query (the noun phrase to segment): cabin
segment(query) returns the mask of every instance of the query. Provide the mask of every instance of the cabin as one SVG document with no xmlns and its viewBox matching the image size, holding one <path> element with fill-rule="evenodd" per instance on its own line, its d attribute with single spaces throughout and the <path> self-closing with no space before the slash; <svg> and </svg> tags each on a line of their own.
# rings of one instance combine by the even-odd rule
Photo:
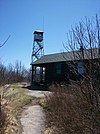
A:
<svg viewBox="0 0 100 134">
<path fill-rule="evenodd" d="M 45 55 L 38 59 L 32 63 L 31 62 L 32 70 L 32 83 L 47 84 L 55 82 L 59 83 L 64 82 L 69 82 L 69 79 L 76 80 L 83 75 L 89 71 L 89 62 L 91 61 L 96 62 L 94 61 L 98 61 L 99 49 L 95 48 L 93 49 L 85 49 L 82 51 L 80 50 L 67 52 L 51 54 Z"/>
</svg>

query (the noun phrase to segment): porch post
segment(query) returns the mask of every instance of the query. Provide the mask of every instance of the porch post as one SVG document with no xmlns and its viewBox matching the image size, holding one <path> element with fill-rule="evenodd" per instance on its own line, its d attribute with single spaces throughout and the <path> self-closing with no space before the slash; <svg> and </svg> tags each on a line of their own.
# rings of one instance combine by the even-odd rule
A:
<svg viewBox="0 0 100 134">
<path fill-rule="evenodd" d="M 32 64 L 32 68 L 31 79 L 31 84 L 33 84 L 33 80 L 34 70 L 34 66 Z"/>
</svg>

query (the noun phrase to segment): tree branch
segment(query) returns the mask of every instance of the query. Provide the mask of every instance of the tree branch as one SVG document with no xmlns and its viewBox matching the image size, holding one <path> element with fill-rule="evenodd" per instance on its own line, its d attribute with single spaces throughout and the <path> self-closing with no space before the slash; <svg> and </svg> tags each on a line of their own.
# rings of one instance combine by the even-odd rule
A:
<svg viewBox="0 0 100 134">
<path fill-rule="evenodd" d="M 10 34 L 6 40 L 5 40 L 3 44 L 0 44 L 0 48 L 4 46 L 9 39 L 10 38 Z"/>
</svg>

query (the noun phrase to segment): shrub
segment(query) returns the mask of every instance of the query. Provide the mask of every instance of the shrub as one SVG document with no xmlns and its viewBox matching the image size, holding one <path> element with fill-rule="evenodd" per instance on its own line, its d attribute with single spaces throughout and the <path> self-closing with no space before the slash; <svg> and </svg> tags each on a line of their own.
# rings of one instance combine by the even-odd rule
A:
<svg viewBox="0 0 100 134">
<path fill-rule="evenodd" d="M 94 104 L 92 104 L 89 100 L 89 94 L 86 93 L 87 87 L 87 85 L 81 83 L 81 87 L 80 84 L 74 84 L 68 85 L 66 86 L 54 85 L 49 88 L 53 88 L 57 89 L 53 91 L 53 93 L 48 96 L 47 97 L 47 102 L 46 100 L 47 105 L 46 114 L 47 122 L 49 127 L 53 126 L 55 128 L 53 133 L 56 134 L 87 134 L 85 133 L 92 134 L 99 134 L 100 132 L 100 101 L 98 107 Z M 83 89 L 85 92 L 85 94 L 82 93 Z M 80 89 L 82 86 L 82 92 L 81 89 Z"/>
</svg>

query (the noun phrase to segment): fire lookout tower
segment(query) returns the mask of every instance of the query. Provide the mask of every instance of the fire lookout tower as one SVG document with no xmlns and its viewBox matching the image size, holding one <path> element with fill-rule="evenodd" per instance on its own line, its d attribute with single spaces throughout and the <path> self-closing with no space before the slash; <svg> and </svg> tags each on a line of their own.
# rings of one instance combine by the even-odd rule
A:
<svg viewBox="0 0 100 134">
<path fill-rule="evenodd" d="M 44 51 L 43 40 L 43 31 L 37 30 L 36 31 L 35 30 L 33 34 L 34 34 L 33 48 L 32 55 L 32 62 L 33 62 L 38 59 L 44 55 Z"/>
<path fill-rule="evenodd" d="M 32 67 L 32 84 L 37 83 L 43 82 L 44 80 L 44 71 L 45 71 L 43 67 L 41 66 L 42 67 L 33 66 L 32 63 L 39 59 L 40 58 L 44 55 L 44 51 L 43 40 L 43 34 L 44 32 L 39 30 L 35 30 L 37 31 L 34 31 L 33 35 L 34 34 L 33 48 L 32 53 L 32 58 L 31 56 L 32 60 L 31 63 Z"/>
</svg>

